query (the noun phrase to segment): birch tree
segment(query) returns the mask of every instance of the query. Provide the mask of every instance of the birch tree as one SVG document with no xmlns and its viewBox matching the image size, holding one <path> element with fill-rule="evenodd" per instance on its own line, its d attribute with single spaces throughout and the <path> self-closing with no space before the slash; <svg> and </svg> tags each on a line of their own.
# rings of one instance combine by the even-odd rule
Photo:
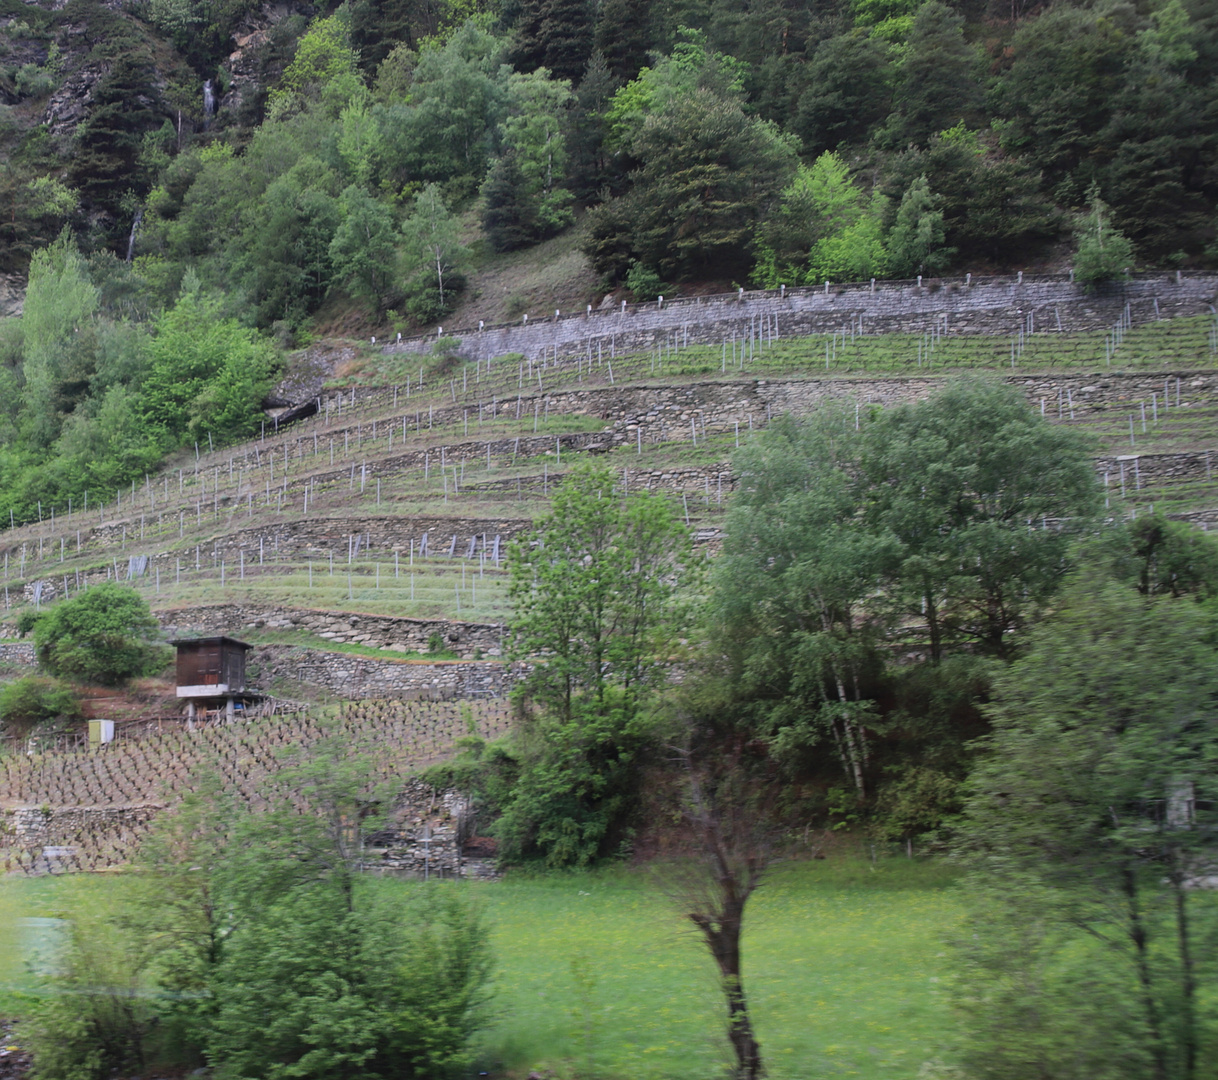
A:
<svg viewBox="0 0 1218 1080">
<path fill-rule="evenodd" d="M 432 183 L 425 186 L 416 197 L 413 210 L 403 225 L 404 261 L 412 276 L 408 291 L 410 313 L 422 322 L 431 321 L 450 311 L 465 280 L 457 269 L 469 253 L 460 240 L 460 224 L 448 209 L 438 184 Z"/>
<path fill-rule="evenodd" d="M 777 756 L 790 762 L 822 741 L 830 741 L 860 800 L 867 792 L 868 724 L 875 711 L 866 690 L 868 671 L 875 666 L 879 627 L 863 606 L 897 558 L 898 543 L 891 533 L 860 528 L 863 490 L 858 469 L 863 443 L 852 408 L 826 407 L 804 425 L 783 417 L 736 459 L 741 482 L 728 518 L 724 554 L 714 570 L 714 617 L 722 626 L 724 651 L 752 702 L 753 719 Z"/>
</svg>

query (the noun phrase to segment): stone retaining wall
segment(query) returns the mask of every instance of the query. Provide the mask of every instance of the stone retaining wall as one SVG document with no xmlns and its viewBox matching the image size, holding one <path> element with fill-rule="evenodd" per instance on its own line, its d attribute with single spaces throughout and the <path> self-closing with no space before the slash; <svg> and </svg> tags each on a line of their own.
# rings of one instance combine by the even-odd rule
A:
<svg viewBox="0 0 1218 1080">
<path fill-rule="evenodd" d="M 559 457 L 563 451 L 600 452 L 624 445 L 690 438 L 697 432 L 745 431 L 783 413 L 807 414 L 826 401 L 836 400 L 889 406 L 926 397 L 943 384 L 948 376 L 921 375 L 900 377 L 727 378 L 675 386 L 641 384 L 535 392 L 485 402 L 480 406 L 488 418 L 513 419 L 537 415 L 593 416 L 605 422 L 606 430 L 550 436 L 526 436 L 489 439 L 466 438 L 442 445 L 376 458 L 365 465 L 310 473 L 312 484 L 359 483 L 406 469 L 420 470 L 464 462 L 485 464 L 489 449 L 491 463 L 506 465 L 518 458 Z M 1046 415 L 1055 418 L 1058 396 L 1062 398 L 1061 420 L 1069 417 L 1069 400 L 1092 411 L 1163 399 L 1166 383 L 1174 404 L 1178 388 L 1182 405 L 1195 400 L 1212 400 L 1218 393 L 1218 371 L 1166 368 L 1160 371 L 1004 375 L 1003 379 L 1024 390 L 1034 408 L 1044 399 Z M 436 410 L 435 418 L 445 423 L 457 422 L 472 406 Z M 370 428 L 369 423 L 351 427 L 353 436 Z M 382 389 L 367 394 L 385 396 Z M 289 489 L 302 482 L 289 480 Z"/>
<path fill-rule="evenodd" d="M 27 806 L 0 808 L 0 867 L 16 856 L 28 873 L 43 874 L 111 866 L 117 854 L 132 851 L 155 817 L 168 804 L 143 804 L 124 806 Z M 420 877 L 493 877 L 496 869 L 484 858 L 466 860 L 461 850 L 469 830 L 468 801 L 454 791 L 436 791 L 418 779 L 407 780 L 383 830 L 370 837 L 363 853 L 366 869 Z M 102 859 L 96 866 L 89 860 Z"/>
<path fill-rule="evenodd" d="M 775 318 L 781 336 L 842 331 L 861 318 L 866 333 L 921 332 L 946 321 L 948 332 L 1014 334 L 1027 325 L 1025 321 L 1032 314 L 1035 326 L 1073 332 L 1100 329 L 1115 324 L 1128 304 L 1135 322 L 1206 313 L 1218 290 L 1218 276 L 1149 272 L 1091 292 L 1072 282 L 1068 275 L 1024 275 L 864 283 L 687 298 L 555 316 L 541 312 L 524 322 L 487 328 L 443 328 L 447 335 L 461 337 L 466 353 L 483 359 L 517 352 L 530 357 L 592 355 L 644 350 L 679 331 L 683 343 L 717 344 L 724 339 L 747 335 L 751 327 Z M 385 353 L 428 351 L 435 339 L 429 335 L 385 346 Z"/>
<path fill-rule="evenodd" d="M 462 846 L 467 837 L 469 821 L 469 804 L 466 798 L 454 791 L 439 792 L 418 780 L 410 780 L 406 784 L 384 828 L 368 838 L 364 854 L 366 868 L 411 877 L 441 877 L 488 876 L 484 860 L 476 860 L 470 864 L 463 858 Z"/>
<path fill-rule="evenodd" d="M 36 664 L 35 646 L 29 642 L 13 642 L 11 643 L 0 643 L 0 662 L 18 665 L 32 665 Z M 15 626 L 11 631 L 15 636 Z"/>
<path fill-rule="evenodd" d="M 486 440 L 474 438 L 380 457 L 361 465 L 307 472 L 309 455 L 305 453 L 300 471 L 288 478 L 287 489 L 298 496 L 303 483 L 317 487 L 374 482 L 377 477 L 462 463 L 484 464 L 489 449 L 491 462 L 506 465 L 519 458 L 549 461 L 558 469 L 563 453 L 595 453 L 626 446 L 697 437 L 763 426 L 771 417 L 785 413 L 804 415 L 829 399 L 887 406 L 925 397 L 944 382 L 940 375 L 900 378 L 727 379 L 680 386 L 638 385 L 565 390 L 485 402 L 484 411 L 503 417 L 536 413 L 596 417 L 605 423 L 604 431 L 545 436 L 526 435 Z M 1052 418 L 1068 419 L 1073 404 L 1075 418 L 1118 408 L 1133 411 L 1169 396 L 1171 406 L 1214 401 L 1218 394 L 1218 371 L 1190 370 L 1129 373 L 1011 374 L 1005 378 L 1025 391 L 1030 402 Z M 351 534 L 364 534 L 376 548 L 404 551 L 425 531 L 457 533 L 465 544 L 473 533 L 512 537 L 528 525 L 523 519 L 492 521 L 438 518 L 362 517 L 349 523 L 342 519 L 319 519 L 235 530 L 199 547 L 208 551 L 253 549 L 259 539 L 273 548 L 278 538 L 341 558 Z M 106 551 L 136 542 L 142 516 L 121 518 L 65 535 L 71 552 Z M 0 544 L 0 553 L 20 565 L 23 551 L 31 559 L 39 544 L 29 539 Z M 179 516 L 177 510 L 143 514 L 143 519 L 163 529 Z M 460 419 L 463 407 L 439 411 L 445 421 Z M 230 495 L 221 495 L 217 503 L 231 514 L 234 509 Z M 312 443 L 301 438 L 298 448 L 302 453 Z M 371 427 L 362 423 L 349 430 L 357 432 Z"/>
<path fill-rule="evenodd" d="M 256 685 L 268 684 L 273 678 L 284 678 L 324 688 L 338 697 L 351 700 L 392 698 L 408 700 L 447 700 L 481 697 L 503 698 L 528 669 L 526 665 L 487 661 L 439 661 L 382 659 L 369 656 L 284 645 L 261 645 L 254 648 L 249 655 L 250 682 Z"/>
<path fill-rule="evenodd" d="M 40 874 L 92 869 L 109 864 L 111 852 L 132 850 L 164 804 L 140 804 L 124 806 L 48 806 L 0 807 L 0 871 L 13 869 L 13 860 L 19 861 L 27 873 Z M 73 755 L 65 755 L 65 761 L 70 762 Z M 102 859 L 96 866 L 90 859 Z"/>
<path fill-rule="evenodd" d="M 361 480 L 427 466 L 485 462 L 489 446 L 492 461 L 510 462 L 518 456 L 544 462 L 540 475 L 471 482 L 468 489 L 547 496 L 568 454 L 600 452 L 669 440 L 701 440 L 713 434 L 744 434 L 782 413 L 805 415 L 827 400 L 886 406 L 925 397 L 943 382 L 940 376 L 900 378 L 731 379 L 680 386 L 640 385 L 575 389 L 494 403 L 497 410 L 514 414 L 518 407 L 574 415 L 594 415 L 606 425 L 603 431 L 487 440 L 473 439 L 370 461 Z M 236 528 L 190 548 L 147 553 L 147 576 L 174 574 L 180 561 L 186 569 L 196 553 L 200 565 L 226 563 L 228 573 L 239 573 L 242 561 L 248 566 L 277 552 L 340 563 L 358 537 L 362 552 L 378 551 L 388 563 L 408 556 L 427 532 L 431 554 L 447 555 L 457 537 L 455 554 L 467 556 L 473 539 L 475 557 L 492 554 L 494 537 L 499 535 L 501 559 L 506 542 L 530 527 L 527 518 L 365 517 L 352 519 L 322 518 L 268 522 L 260 529 Z M 1218 400 L 1218 370 L 1163 370 L 1133 373 L 1012 374 L 1007 376 L 1047 418 L 1068 422 L 1108 414 L 1134 418 L 1136 433 L 1140 433 L 1142 408 L 1151 420 L 1155 409 L 1213 407 Z M 136 544 L 139 520 L 110 523 L 69 536 L 67 547 L 110 557 L 80 574 L 80 585 L 127 575 L 127 554 L 122 541 Z M 718 501 L 731 482 L 724 464 L 641 474 L 631 481 L 629 466 L 622 462 L 625 485 Z M 36 577 L 42 584 L 44 602 L 59 594 L 64 584 L 43 558 L 36 568 L 28 564 L 39 543 L 28 539 L 0 549 L 10 557 L 10 589 L 32 602 Z M 351 483 L 350 467 L 290 479 L 287 487 L 299 497 L 301 484 Z M 1186 455 L 1171 465 L 1171 476 L 1198 479 L 1211 473 L 1202 457 Z M 173 512 L 168 517 L 148 515 L 148 521 L 172 528 Z M 67 582 L 70 590 L 77 586 L 75 570 Z M 26 579 L 13 567 L 26 564 Z M 51 537 L 50 560 L 58 545 Z M 1099 471 L 1112 471 L 1109 461 Z"/>
<path fill-rule="evenodd" d="M 407 652 L 427 652 L 432 634 L 441 633 L 448 648 L 463 659 L 472 659 L 476 650 L 490 658 L 502 656 L 503 625 L 435 619 L 423 619 L 344 612 L 340 613 L 262 604 L 219 604 L 206 606 L 162 610 L 155 613 L 168 633 L 180 636 L 228 633 L 238 637 L 244 628 L 303 629 L 325 640 Z"/>
</svg>

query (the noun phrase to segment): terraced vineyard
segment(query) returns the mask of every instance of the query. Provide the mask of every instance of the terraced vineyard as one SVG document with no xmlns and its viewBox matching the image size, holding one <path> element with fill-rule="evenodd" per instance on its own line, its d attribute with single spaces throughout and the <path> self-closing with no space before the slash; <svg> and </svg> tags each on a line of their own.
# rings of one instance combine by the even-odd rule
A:
<svg viewBox="0 0 1218 1080">
<path fill-rule="evenodd" d="M 817 396 L 856 396 L 862 405 L 926 392 L 942 375 L 963 370 L 996 370 L 1021 384 L 1050 420 L 1077 425 L 1094 437 L 1113 512 L 1134 513 L 1153 504 L 1175 512 L 1204 512 L 1213 504 L 1212 469 L 1206 462 L 1218 417 L 1218 383 L 1210 370 L 1218 343 L 1213 318 L 1199 316 L 1093 333 L 1023 332 L 1011 338 L 947 332 L 932 319 L 925 333 L 873 335 L 848 326 L 836 334 L 782 340 L 769 323 L 719 347 L 689 346 L 675 332 L 648 353 L 621 356 L 599 346 L 582 357 L 475 359 L 440 373 L 443 360 L 377 352 L 366 358 L 363 384 L 326 392 L 315 416 L 237 448 L 199 451 L 131 487 L 84 506 L 42 507 L 43 521 L 7 530 L 2 541 L 5 609 L 11 614 L 108 577 L 130 579 L 159 610 L 219 601 L 502 623 L 507 614 L 504 560 L 508 540 L 526 530 L 571 462 L 591 452 L 620 472 L 623 490 L 660 489 L 676 500 L 690 524 L 713 536 L 731 488 L 730 453 L 777 410 L 809 408 Z M 1137 455 L 1121 496 L 1117 456 Z"/>
<path fill-rule="evenodd" d="M 1091 436 L 1113 517 L 1157 508 L 1208 522 L 1218 509 L 1213 473 L 1218 397 L 1214 320 L 1196 317 L 1090 334 L 1026 333 L 1011 340 L 974 334 L 870 335 L 858 330 L 786 341 L 762 324 L 746 340 L 687 348 L 674 334 L 647 353 L 624 356 L 589 349 L 583 357 L 473 359 L 441 373 L 447 359 L 383 354 L 368 356 L 361 383 L 326 391 L 314 416 L 230 450 L 202 447 L 140 483 L 85 506 L 42 508 L 42 521 L 8 529 L 0 542 L 7 618 L 108 577 L 131 581 L 167 623 L 189 632 L 191 611 L 223 604 L 239 635 L 251 610 L 333 613 L 354 626 L 358 615 L 387 615 L 501 624 L 507 618 L 507 545 L 528 529 L 571 464 L 592 454 L 620 476 L 620 491 L 653 490 L 669 497 L 703 541 L 716 537 L 732 487 L 731 454 L 775 414 L 808 411 L 827 398 L 853 399 L 862 410 L 926 394 L 951 371 L 989 369 L 1016 383 L 1050 422 L 1072 425 Z M 91 751 L 0 758 L 0 790 L 9 808 L 52 808 L 58 833 L 40 844 L 64 851 L 55 867 L 33 859 L 40 846 L 15 842 L 5 858 L 16 872 L 116 866 L 153 813 L 195 787 L 207 769 L 255 804 L 286 749 L 321 738 L 323 727 L 315 715 L 303 714 L 223 727 L 171 726 Z M 368 701 L 343 706 L 337 722 L 346 739 L 376 747 L 377 777 L 400 777 L 447 752 L 474 720 L 481 735 L 494 736 L 507 728 L 506 703 L 495 699 L 463 703 Z M 326 649 L 334 633 L 304 629 L 301 617 L 286 620 L 293 645 Z"/>
<path fill-rule="evenodd" d="M 294 752 L 328 738 L 371 763 L 367 788 L 401 778 L 450 752 L 455 739 L 474 733 L 490 739 L 505 733 L 509 720 L 506 702 L 501 700 L 454 703 L 383 701 L 345 703 L 330 720 L 310 711 L 239 724 L 198 726 L 131 723 L 116 742 L 74 753 L 19 754 L 0 756 L 0 809 L 27 807 L 25 817 L 8 819 L 12 830 L 0 838 L 0 861 L 9 871 L 30 872 L 104 869 L 126 863 L 132 845 L 155 811 L 174 804 L 212 778 L 253 807 L 265 804 L 268 780 Z M 59 851 L 49 866 L 41 852 L 48 844 Z"/>
</svg>

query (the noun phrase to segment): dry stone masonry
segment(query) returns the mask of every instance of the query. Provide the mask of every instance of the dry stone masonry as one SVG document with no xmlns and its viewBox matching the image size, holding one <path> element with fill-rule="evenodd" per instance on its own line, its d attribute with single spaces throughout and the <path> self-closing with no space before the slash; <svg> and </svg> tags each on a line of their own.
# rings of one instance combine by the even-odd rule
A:
<svg viewBox="0 0 1218 1080">
<path fill-rule="evenodd" d="M 524 665 L 482 661 L 440 661 L 380 659 L 363 655 L 325 651 L 298 646 L 264 645 L 253 649 L 248 660 L 255 681 L 260 685 L 271 679 L 284 678 L 324 689 L 338 697 L 351 700 L 395 698 L 405 700 L 448 700 L 484 697 L 503 698 L 527 669 Z"/>
<path fill-rule="evenodd" d="M 452 329 L 447 332 L 462 338 L 464 349 L 481 359 L 517 353 L 529 356 L 605 356 L 650 349 L 674 333 L 681 334 L 681 344 L 711 344 L 743 335 L 763 321 L 776 320 L 780 336 L 828 333 L 859 324 L 865 333 L 922 332 L 946 320 L 948 332 L 1012 334 L 1032 320 L 1034 325 L 1074 332 L 1106 328 L 1116 322 L 1128 305 L 1135 322 L 1210 312 L 1218 286 L 1218 274 L 1138 273 L 1121 282 L 1091 292 L 1072 282 L 1070 275 L 1020 275 L 855 283 L 686 298 L 538 318 L 497 327 Z M 386 346 L 386 353 L 428 351 L 435 339 L 417 338 Z"/>
<path fill-rule="evenodd" d="M 260 604 L 218 604 L 189 608 L 177 608 L 159 612 L 158 616 L 169 633 L 182 636 L 230 633 L 239 636 L 242 629 L 303 629 L 325 640 L 402 652 L 427 652 L 433 635 L 439 633 L 448 649 L 464 659 L 473 659 L 476 652 L 482 656 L 496 658 L 502 655 L 504 627 L 500 624 L 335 612 Z"/>
</svg>

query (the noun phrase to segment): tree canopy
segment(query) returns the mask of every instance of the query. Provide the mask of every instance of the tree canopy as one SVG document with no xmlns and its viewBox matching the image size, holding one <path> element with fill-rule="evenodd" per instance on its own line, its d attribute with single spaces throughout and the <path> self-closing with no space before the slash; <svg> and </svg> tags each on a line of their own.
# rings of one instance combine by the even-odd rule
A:
<svg viewBox="0 0 1218 1080">
<path fill-rule="evenodd" d="M 41 666 L 51 674 L 78 681 L 116 685 L 136 676 L 154 674 L 168 663 L 170 651 L 156 641 L 159 625 L 142 597 L 132 589 L 111 582 L 98 584 L 76 596 L 59 602 L 37 620 L 34 630 L 35 647 Z"/>
</svg>

